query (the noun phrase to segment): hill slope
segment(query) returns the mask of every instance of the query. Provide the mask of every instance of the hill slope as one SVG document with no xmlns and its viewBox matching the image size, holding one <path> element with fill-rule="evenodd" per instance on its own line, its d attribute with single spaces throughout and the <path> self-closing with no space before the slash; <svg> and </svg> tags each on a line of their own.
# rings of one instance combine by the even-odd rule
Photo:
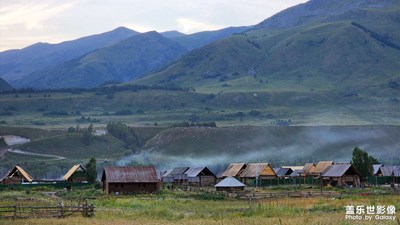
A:
<svg viewBox="0 0 400 225">
<path fill-rule="evenodd" d="M 74 58 L 79 57 L 89 52 L 112 44 L 137 34 L 138 32 L 122 27 L 120 27 L 114 30 L 100 34 L 85 37 L 70 41 L 66 41 L 58 44 L 38 43 L 19 50 L 11 50 L 0 52 L 0 76 L 12 83 L 17 83 L 17 81 L 33 72 L 46 67 L 61 63 Z"/>
<path fill-rule="evenodd" d="M 341 14 L 330 17 L 325 17 L 325 21 L 334 20 L 329 22 L 318 22 L 302 26 L 278 29 L 254 29 L 242 34 L 237 34 L 195 50 L 164 70 L 141 79 L 138 83 L 191 86 L 202 92 L 237 91 L 251 91 L 260 90 L 267 91 L 296 90 L 303 91 L 318 90 L 322 91 L 333 90 L 339 90 L 344 92 L 359 91 L 369 88 L 376 90 L 376 86 L 383 87 L 391 96 L 398 92 L 392 88 L 398 85 L 400 62 L 400 34 L 396 32 L 398 25 L 398 16 L 400 12 L 400 3 L 394 3 L 387 7 L 371 8 L 361 8 L 350 7 L 353 1 L 341 1 L 341 4 L 347 4 L 350 11 L 346 11 Z M 317 0 L 296 7 L 312 8 Z M 296 10 L 295 6 L 284 13 L 292 15 Z M 332 5 L 331 10 L 335 11 Z"/>
<path fill-rule="evenodd" d="M 160 34 L 156 32 L 147 32 L 149 33 L 139 34 L 110 46 L 92 52 L 82 57 L 71 60 L 62 64 L 44 69 L 33 73 L 28 77 L 19 82 L 19 86 L 27 86 L 43 88 L 86 87 L 94 87 L 108 81 L 127 81 L 138 77 L 155 69 L 164 64 L 176 59 L 188 51 L 177 43 L 164 37 Z"/>
<path fill-rule="evenodd" d="M 309 127 L 305 126 L 291 127 L 247 127 L 203 128 L 173 128 L 162 132 L 146 144 L 143 155 L 166 167 L 172 165 L 164 165 L 169 163 L 174 166 L 193 165 L 209 165 L 224 164 L 234 162 L 257 162 L 266 161 L 276 165 L 280 164 L 314 162 L 321 160 L 350 161 L 353 148 L 358 146 L 367 151 L 376 158 L 384 160 L 400 160 L 396 155 L 400 146 L 397 140 L 400 133 L 400 127 L 396 126 L 329 126 Z"/>
<path fill-rule="evenodd" d="M 0 92 L 6 91 L 13 90 L 13 87 L 11 85 L 1 78 L 0 79 Z"/>
</svg>

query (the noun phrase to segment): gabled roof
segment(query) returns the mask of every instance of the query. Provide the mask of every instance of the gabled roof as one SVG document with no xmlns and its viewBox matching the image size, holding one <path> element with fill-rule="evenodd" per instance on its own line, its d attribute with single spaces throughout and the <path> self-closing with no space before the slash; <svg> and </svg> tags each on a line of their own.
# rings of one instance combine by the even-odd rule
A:
<svg viewBox="0 0 400 225">
<path fill-rule="evenodd" d="M 318 162 L 313 172 L 315 174 L 320 174 L 325 172 L 329 166 L 333 165 L 333 161 L 321 161 L 319 162 Z"/>
<path fill-rule="evenodd" d="M 383 164 L 374 164 L 373 167 L 373 175 L 376 175 L 378 172 L 381 166 L 382 168 Z"/>
<path fill-rule="evenodd" d="M 80 170 L 85 172 L 85 171 L 84 167 L 80 164 L 77 164 L 73 166 L 63 177 L 64 180 L 68 180 L 73 174 L 74 173 L 79 169 L 80 169 Z"/>
<path fill-rule="evenodd" d="M 314 172 L 314 171 L 316 167 L 317 166 L 313 163 L 306 163 L 303 168 L 301 172 L 302 174 L 306 174 L 307 175 Z"/>
<path fill-rule="evenodd" d="M 19 166 L 16 166 L 8 172 L 4 177 L 2 180 L 2 181 L 8 178 L 12 178 L 16 172 L 19 172 L 28 182 L 32 182 L 33 180 L 33 178 L 23 169 Z"/>
<path fill-rule="evenodd" d="M 223 174 L 223 177 L 232 177 L 239 176 L 241 171 L 246 167 L 246 164 L 244 163 L 231 163 L 228 168 L 227 168 Z"/>
<path fill-rule="evenodd" d="M 157 174 L 154 166 L 120 166 L 122 167 L 114 166 L 110 166 L 108 167 L 104 167 L 103 171 L 102 180 L 103 182 L 106 181 L 109 183 L 157 183 L 158 181 Z"/>
<path fill-rule="evenodd" d="M 188 167 L 177 167 L 173 169 L 172 170 L 168 175 L 181 175 L 185 174 L 185 172 L 190 168 Z"/>
<path fill-rule="evenodd" d="M 380 169 L 383 177 L 384 176 L 393 176 L 393 174 L 395 167 L 393 166 L 384 166 L 380 167 Z"/>
<path fill-rule="evenodd" d="M 279 168 L 279 170 L 275 171 L 277 175 L 277 176 L 281 177 L 283 176 L 287 176 L 289 175 L 294 171 L 290 168 Z"/>
<path fill-rule="evenodd" d="M 276 174 L 272 167 L 271 167 L 269 163 L 248 163 L 246 167 L 240 175 L 240 177 L 254 178 L 258 176 L 276 176 Z"/>
<path fill-rule="evenodd" d="M 302 175 L 302 173 L 301 175 L 302 170 L 294 170 L 290 175 L 290 177 L 298 177 Z"/>
<path fill-rule="evenodd" d="M 352 164 L 346 163 L 342 163 L 344 164 L 336 164 L 329 167 L 328 168 L 322 175 L 324 177 L 341 177 L 347 173 L 348 174 L 361 176 L 361 175 L 355 168 Z"/>
<path fill-rule="evenodd" d="M 227 177 L 215 185 L 213 186 L 216 187 L 243 187 L 247 186 L 235 178 L 233 177 Z"/>
<path fill-rule="evenodd" d="M 191 167 L 183 174 L 187 174 L 189 178 L 190 177 L 196 177 L 200 175 L 213 176 L 215 176 L 214 173 L 213 173 L 206 167 Z"/>
<path fill-rule="evenodd" d="M 281 168 L 289 168 L 293 170 L 291 171 L 299 170 L 303 170 L 304 166 L 281 166 Z"/>
</svg>

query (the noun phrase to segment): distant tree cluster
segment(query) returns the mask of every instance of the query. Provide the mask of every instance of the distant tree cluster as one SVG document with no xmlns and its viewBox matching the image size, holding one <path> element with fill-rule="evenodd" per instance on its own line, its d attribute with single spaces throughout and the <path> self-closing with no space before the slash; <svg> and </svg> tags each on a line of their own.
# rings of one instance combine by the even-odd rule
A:
<svg viewBox="0 0 400 225">
<path fill-rule="evenodd" d="M 271 122 L 272 125 L 277 126 L 288 126 L 292 123 L 291 119 L 284 120 L 282 119 L 276 119 L 276 120 Z"/>
<path fill-rule="evenodd" d="M 172 127 L 217 127 L 216 122 L 213 121 L 209 122 L 195 122 L 197 123 L 186 121 L 181 121 L 183 122 L 176 123 L 171 126 Z"/>
<path fill-rule="evenodd" d="M 366 177 L 374 175 L 373 174 L 373 164 L 377 164 L 378 162 L 378 160 L 372 156 L 368 155 L 369 154 L 365 151 L 364 151 L 357 147 L 356 146 L 353 150 L 352 157 L 352 163 L 357 170 L 361 173 L 362 177 Z"/>
<path fill-rule="evenodd" d="M 101 121 L 98 119 L 89 117 L 81 116 L 82 117 L 75 120 L 78 123 L 96 123 Z"/>
<path fill-rule="evenodd" d="M 117 138 L 121 140 L 125 143 L 125 147 L 134 150 L 136 150 L 144 145 L 144 141 L 141 137 L 137 135 L 134 128 L 130 127 L 125 124 L 118 122 L 109 122 L 107 125 L 107 131 L 112 135 Z"/>
</svg>

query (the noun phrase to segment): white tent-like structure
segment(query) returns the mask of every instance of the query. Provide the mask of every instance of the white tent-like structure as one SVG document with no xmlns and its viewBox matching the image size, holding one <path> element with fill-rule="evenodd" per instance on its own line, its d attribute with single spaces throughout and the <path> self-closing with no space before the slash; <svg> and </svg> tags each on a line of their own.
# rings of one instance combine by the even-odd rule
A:
<svg viewBox="0 0 400 225">
<path fill-rule="evenodd" d="M 214 184 L 214 188 L 215 186 L 217 191 L 227 191 L 229 192 L 239 190 L 244 190 L 244 186 L 245 187 L 247 186 L 235 178 L 233 177 L 227 177 L 221 181 L 215 185 Z"/>
</svg>

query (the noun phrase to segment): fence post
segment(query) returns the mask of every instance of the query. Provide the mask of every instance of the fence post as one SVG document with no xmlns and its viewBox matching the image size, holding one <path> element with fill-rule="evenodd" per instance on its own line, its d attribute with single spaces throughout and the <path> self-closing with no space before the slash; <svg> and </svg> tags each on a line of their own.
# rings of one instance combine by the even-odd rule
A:
<svg viewBox="0 0 400 225">
<path fill-rule="evenodd" d="M 14 207 L 14 214 L 12 218 L 14 219 L 12 220 L 15 220 L 17 216 L 17 206 L 16 205 L 12 206 Z"/>
</svg>

